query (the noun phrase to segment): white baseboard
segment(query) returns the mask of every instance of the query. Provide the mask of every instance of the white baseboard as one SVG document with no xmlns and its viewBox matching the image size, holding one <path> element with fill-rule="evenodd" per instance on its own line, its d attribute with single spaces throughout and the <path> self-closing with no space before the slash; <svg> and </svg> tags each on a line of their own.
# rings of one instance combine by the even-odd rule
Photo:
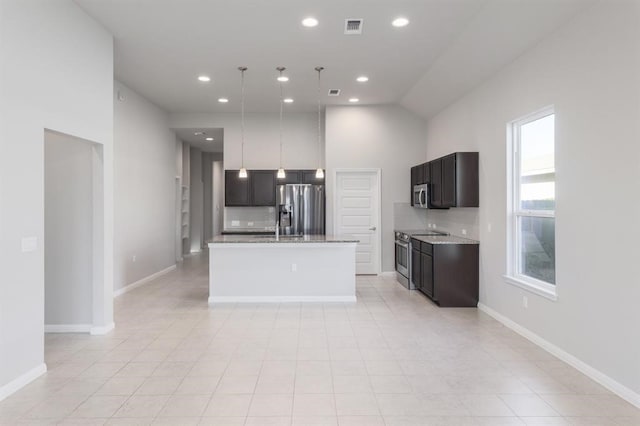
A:
<svg viewBox="0 0 640 426">
<path fill-rule="evenodd" d="M 45 324 L 44 329 L 45 333 L 89 333 L 92 328 L 92 324 Z"/>
<path fill-rule="evenodd" d="M 114 298 L 118 297 L 141 286 L 146 284 L 155 279 L 172 271 L 176 269 L 176 265 L 175 264 L 171 266 L 148 276 L 137 281 L 127 285 L 124 287 L 114 291 Z"/>
<path fill-rule="evenodd" d="M 47 367 L 45 363 L 43 363 L 18 377 L 6 384 L 0 387 L 0 402 L 6 398 L 31 382 L 43 374 L 47 372 Z"/>
<path fill-rule="evenodd" d="M 385 277 L 395 277 L 396 275 L 396 271 L 384 271 L 379 274 L 379 275 Z"/>
<path fill-rule="evenodd" d="M 572 355 L 555 345 L 503 315 L 481 303 L 478 303 L 478 309 L 492 317 L 507 327 L 573 367 L 620 397 L 639 408 L 640 408 L 640 394 L 635 392 L 631 389 Z"/>
<path fill-rule="evenodd" d="M 214 296 L 208 298 L 208 304 L 225 303 L 284 303 L 307 302 L 356 302 L 356 296 L 256 296 Z"/>
<path fill-rule="evenodd" d="M 88 333 L 92 335 L 103 335 L 108 333 L 114 329 L 115 325 L 113 322 L 105 326 L 94 326 L 91 324 L 46 324 L 44 329 L 45 333 Z"/>
<path fill-rule="evenodd" d="M 89 331 L 91 335 L 103 335 L 108 333 L 114 329 L 115 328 L 115 324 L 116 323 L 112 322 L 110 324 L 103 326 L 92 326 Z"/>
</svg>

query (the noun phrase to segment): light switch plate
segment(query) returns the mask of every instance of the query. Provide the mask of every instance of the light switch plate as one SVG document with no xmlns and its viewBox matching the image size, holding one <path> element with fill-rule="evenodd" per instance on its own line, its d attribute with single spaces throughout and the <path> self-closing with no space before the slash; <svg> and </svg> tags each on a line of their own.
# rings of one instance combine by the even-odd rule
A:
<svg viewBox="0 0 640 426">
<path fill-rule="evenodd" d="M 37 237 L 33 236 L 34 237 L 26 237 L 22 238 L 21 243 L 22 252 L 32 252 L 37 250 Z"/>
</svg>

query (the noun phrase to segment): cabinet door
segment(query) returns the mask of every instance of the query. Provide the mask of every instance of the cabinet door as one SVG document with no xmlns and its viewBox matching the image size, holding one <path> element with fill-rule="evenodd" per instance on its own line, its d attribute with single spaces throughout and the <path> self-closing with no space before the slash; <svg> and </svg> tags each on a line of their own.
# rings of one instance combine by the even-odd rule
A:
<svg viewBox="0 0 640 426">
<path fill-rule="evenodd" d="M 418 170 L 419 166 L 415 166 L 411 168 L 411 177 L 410 192 L 411 196 L 410 197 L 411 206 L 414 206 L 413 187 L 418 184 Z"/>
<path fill-rule="evenodd" d="M 323 185 L 325 182 L 324 178 L 316 178 L 316 170 L 303 170 L 302 173 L 302 183 L 305 184 L 312 184 Z"/>
<path fill-rule="evenodd" d="M 418 165 L 417 167 L 416 165 L 416 180 L 418 185 L 425 183 L 425 179 L 424 172 L 422 165 Z"/>
<path fill-rule="evenodd" d="M 252 172 L 248 172 L 249 174 L 248 178 L 240 179 L 238 175 L 239 171 L 237 170 L 225 170 L 225 206 L 246 206 L 250 205 L 249 188 L 249 181 Z"/>
<path fill-rule="evenodd" d="M 302 171 L 298 170 L 286 170 L 285 173 L 285 178 L 283 179 L 277 179 L 277 184 L 297 184 L 302 183 Z"/>
<path fill-rule="evenodd" d="M 411 276 L 410 278 L 416 289 L 420 289 L 422 285 L 421 264 L 421 254 L 419 250 L 414 247 L 411 251 L 411 270 L 410 272 Z"/>
<path fill-rule="evenodd" d="M 251 205 L 256 206 L 275 206 L 276 202 L 276 172 L 271 170 L 255 170 L 250 172 L 251 174 L 250 184 L 251 188 Z"/>
<path fill-rule="evenodd" d="M 426 163 L 425 163 L 420 166 L 422 170 L 423 182 L 421 182 L 427 184 L 430 183 L 430 166 L 428 162 Z"/>
<path fill-rule="evenodd" d="M 420 253 L 421 261 L 421 279 L 422 283 L 421 290 L 430 297 L 434 299 L 434 291 L 433 268 L 433 257 L 430 255 L 424 253 Z"/>
<path fill-rule="evenodd" d="M 452 154 L 442 158 L 442 178 L 441 207 L 456 207 L 456 154 Z"/>
<path fill-rule="evenodd" d="M 438 208 L 442 206 L 442 159 L 437 159 L 430 162 L 429 166 L 430 170 L 430 206 Z"/>
</svg>

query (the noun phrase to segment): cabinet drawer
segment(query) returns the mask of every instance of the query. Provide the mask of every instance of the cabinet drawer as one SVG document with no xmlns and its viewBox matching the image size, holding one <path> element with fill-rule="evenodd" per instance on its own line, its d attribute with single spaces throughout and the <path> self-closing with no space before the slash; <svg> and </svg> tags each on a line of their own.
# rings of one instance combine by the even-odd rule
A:
<svg viewBox="0 0 640 426">
<path fill-rule="evenodd" d="M 418 240 L 414 238 L 411 238 L 411 246 L 413 250 L 421 251 L 421 241 Z"/>
<path fill-rule="evenodd" d="M 421 252 L 426 254 L 433 255 L 433 245 L 429 243 L 425 242 L 421 242 Z"/>
</svg>

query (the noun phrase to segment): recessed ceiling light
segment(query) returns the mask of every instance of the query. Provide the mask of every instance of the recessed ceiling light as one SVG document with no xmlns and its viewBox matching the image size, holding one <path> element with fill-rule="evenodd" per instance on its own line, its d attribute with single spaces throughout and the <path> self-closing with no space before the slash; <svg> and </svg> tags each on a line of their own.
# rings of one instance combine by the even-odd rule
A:
<svg viewBox="0 0 640 426">
<path fill-rule="evenodd" d="M 211 78 L 209 76 L 205 75 L 200 75 L 198 78 L 199 81 L 204 82 L 210 82 Z"/>
<path fill-rule="evenodd" d="M 310 17 L 308 17 L 302 20 L 302 25 L 306 27 L 314 27 L 318 25 L 318 21 L 316 18 Z"/>
<path fill-rule="evenodd" d="M 395 27 L 403 27 L 408 25 L 409 24 L 409 20 L 406 18 L 402 17 L 398 17 L 392 21 L 392 25 Z"/>
<path fill-rule="evenodd" d="M 212 137 L 208 137 L 204 139 L 206 139 L 206 141 L 212 141 L 215 139 Z"/>
<path fill-rule="evenodd" d="M 227 98 L 219 98 L 218 101 L 220 103 L 228 103 L 229 101 L 229 99 Z"/>
<path fill-rule="evenodd" d="M 359 102 L 359 99 L 357 98 L 349 98 L 348 102 L 349 101 L 351 103 L 355 103 Z"/>
<path fill-rule="evenodd" d="M 291 98 L 286 98 L 282 100 L 284 101 L 282 102 L 287 103 L 292 103 L 295 101 Z"/>
<path fill-rule="evenodd" d="M 360 76 L 355 79 L 359 82 L 366 82 L 370 79 L 366 76 Z"/>
<path fill-rule="evenodd" d="M 197 136 L 205 135 L 207 133 L 199 131 L 198 132 L 194 132 L 194 135 Z"/>
<path fill-rule="evenodd" d="M 277 77 L 277 81 L 281 82 L 285 82 L 289 81 L 289 78 L 286 76 L 282 75 Z"/>
</svg>

